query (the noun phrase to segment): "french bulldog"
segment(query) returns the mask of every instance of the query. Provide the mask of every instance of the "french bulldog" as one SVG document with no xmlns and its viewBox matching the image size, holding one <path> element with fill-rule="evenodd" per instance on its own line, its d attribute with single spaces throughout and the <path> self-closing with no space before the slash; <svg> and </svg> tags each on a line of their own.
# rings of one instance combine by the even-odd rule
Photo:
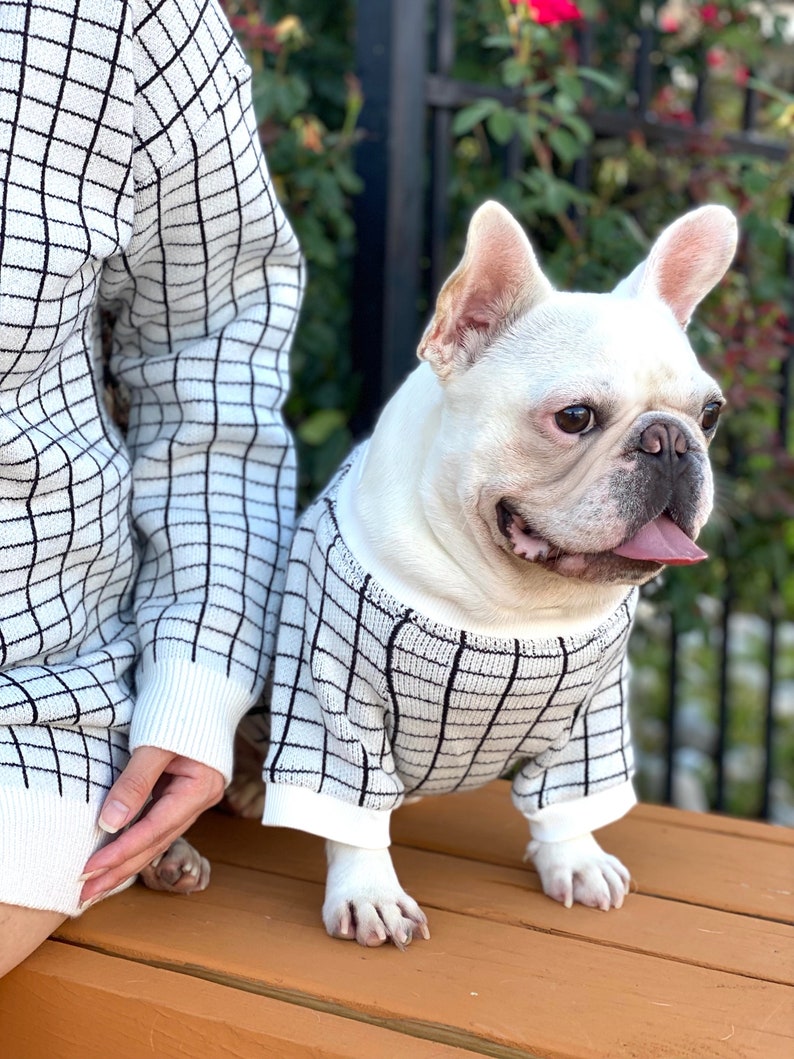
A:
<svg viewBox="0 0 794 1059">
<path fill-rule="evenodd" d="M 521 227 L 503 207 L 490 201 L 474 213 L 462 261 L 444 285 L 418 350 L 420 363 L 386 405 L 369 440 L 360 446 L 300 522 L 290 556 L 275 669 L 263 823 L 300 828 L 327 838 L 328 870 L 323 920 L 330 935 L 372 946 L 430 936 L 425 915 L 397 879 L 388 848 L 390 812 L 407 798 L 473 788 L 512 771 L 514 803 L 530 822 L 528 853 L 546 894 L 569 907 L 574 902 L 604 910 L 620 907 L 629 889 L 630 872 L 599 846 L 591 832 L 623 815 L 635 802 L 626 700 L 626 646 L 638 589 L 669 564 L 691 564 L 706 557 L 695 541 L 710 513 L 714 493 L 707 453 L 724 401 L 717 384 L 699 365 L 684 332 L 695 307 L 725 273 L 736 249 L 736 221 L 725 207 L 704 205 L 664 229 L 645 260 L 609 294 L 555 292 Z"/>
</svg>

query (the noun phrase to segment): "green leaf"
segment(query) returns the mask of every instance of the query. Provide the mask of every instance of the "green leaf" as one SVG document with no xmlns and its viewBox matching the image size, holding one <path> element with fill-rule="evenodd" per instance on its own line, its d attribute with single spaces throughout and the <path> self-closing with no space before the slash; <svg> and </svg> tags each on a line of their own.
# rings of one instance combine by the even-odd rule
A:
<svg viewBox="0 0 794 1059">
<path fill-rule="evenodd" d="M 582 154 L 582 145 L 570 132 L 562 128 L 557 128 L 550 133 L 548 137 L 548 144 L 560 160 L 566 164 L 571 164 L 577 160 Z"/>
<path fill-rule="evenodd" d="M 584 94 L 584 87 L 580 78 L 569 71 L 561 69 L 557 71 L 554 76 L 554 82 L 559 91 L 576 103 L 581 102 Z"/>
<path fill-rule="evenodd" d="M 506 144 L 513 138 L 516 133 L 518 115 L 513 111 L 500 106 L 498 110 L 494 111 L 486 121 L 486 126 L 490 135 L 500 145 Z"/>
<path fill-rule="evenodd" d="M 525 64 L 514 57 L 509 57 L 502 65 L 502 80 L 504 85 L 511 88 L 520 85 L 528 75 L 528 72 Z"/>
<path fill-rule="evenodd" d="M 580 78 L 591 82 L 598 85 L 614 96 L 621 93 L 623 88 L 621 83 L 618 79 L 599 70 L 587 67 L 577 67 L 577 73 Z"/>
<path fill-rule="evenodd" d="M 458 111 L 453 119 L 452 126 L 452 133 L 456 136 L 463 136 L 495 112 L 495 110 L 502 107 L 496 99 L 480 99 Z"/>
</svg>

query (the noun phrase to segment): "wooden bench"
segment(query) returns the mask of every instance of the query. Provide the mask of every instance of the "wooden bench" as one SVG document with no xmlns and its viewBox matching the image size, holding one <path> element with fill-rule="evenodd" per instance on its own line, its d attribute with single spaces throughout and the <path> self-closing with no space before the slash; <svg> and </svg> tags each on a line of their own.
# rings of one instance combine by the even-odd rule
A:
<svg viewBox="0 0 794 1059">
<path fill-rule="evenodd" d="M 507 784 L 499 781 L 480 791 L 424 801 L 401 809 L 393 821 L 394 855 L 400 878 L 429 914 L 433 940 L 414 942 L 404 954 L 391 947 L 370 950 L 327 938 L 320 921 L 323 861 L 321 840 L 209 813 L 193 829 L 193 839 L 213 861 L 213 881 L 207 893 L 187 898 L 154 893 L 135 886 L 70 923 L 0 984 L 0 1057 L 8 1059 L 457 1059 L 482 1055 L 495 1057 L 729 1059 L 792 1059 L 794 1049 L 794 834 L 757 823 L 643 805 L 601 834 L 604 845 L 631 866 L 637 886 L 622 910 L 605 914 L 577 907 L 568 911 L 541 895 L 535 873 L 520 861 L 526 840 L 524 823 L 510 804 Z"/>
</svg>

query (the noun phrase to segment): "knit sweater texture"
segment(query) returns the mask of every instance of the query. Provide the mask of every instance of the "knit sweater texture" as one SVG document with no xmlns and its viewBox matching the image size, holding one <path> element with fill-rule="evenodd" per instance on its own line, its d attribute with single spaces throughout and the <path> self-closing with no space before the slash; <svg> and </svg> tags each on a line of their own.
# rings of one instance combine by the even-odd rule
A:
<svg viewBox="0 0 794 1059">
<path fill-rule="evenodd" d="M 76 914 L 83 862 L 106 838 L 96 825 L 102 800 L 135 747 L 150 744 L 204 763 L 230 777 L 233 733 L 240 717 L 258 699 L 272 652 L 287 546 L 293 524 L 294 456 L 281 411 L 288 380 L 287 356 L 301 297 L 304 270 L 297 243 L 279 207 L 259 148 L 245 60 L 215 0 L 8 0 L 0 5 L 0 718 L 0 901 Z M 100 308 L 114 320 L 109 370 L 130 401 L 128 432 L 122 437 L 103 404 Z"/>
<path fill-rule="evenodd" d="M 295 827 L 355 846 L 382 848 L 389 844 L 389 814 L 408 796 L 438 794 L 476 788 L 514 769 L 513 802 L 528 819 L 534 837 L 549 841 L 579 836 L 622 816 L 635 802 L 631 781 L 633 763 L 628 720 L 626 647 L 638 591 L 632 589 L 614 613 L 587 632 L 538 640 L 486 636 L 432 621 L 393 597 L 358 561 L 346 536 L 345 509 L 339 502 L 340 485 L 365 455 L 365 442 L 301 519 L 292 545 L 278 638 L 271 717 L 271 743 L 264 771 L 267 786 L 264 823 Z"/>
</svg>

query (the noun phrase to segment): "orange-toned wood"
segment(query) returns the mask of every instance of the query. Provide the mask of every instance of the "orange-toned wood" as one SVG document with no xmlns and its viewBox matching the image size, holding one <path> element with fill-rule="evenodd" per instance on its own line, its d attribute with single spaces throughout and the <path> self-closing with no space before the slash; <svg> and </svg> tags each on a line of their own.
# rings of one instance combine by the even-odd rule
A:
<svg viewBox="0 0 794 1059">
<path fill-rule="evenodd" d="M 420 802 L 396 813 L 394 857 L 402 880 L 430 916 L 432 938 L 401 953 L 392 948 L 369 950 L 327 938 L 320 920 L 324 870 L 322 840 L 209 813 L 196 824 L 191 837 L 213 861 L 213 881 L 207 893 L 184 899 L 133 888 L 88 911 L 0 984 L 0 1059 L 171 1059 L 227 1059 L 453 1059 L 481 1055 L 518 1059 L 788 1059 L 794 1055 L 794 850 L 789 833 L 769 826 L 642 806 L 601 834 L 601 841 L 633 869 L 639 888 L 619 911 L 566 910 L 541 895 L 536 874 L 521 861 L 527 838 L 524 822 L 510 804 L 508 784 L 496 783 L 482 791 Z M 80 1047 L 82 1037 L 98 1042 L 94 1051 Z"/>
<path fill-rule="evenodd" d="M 433 915 L 433 940 L 428 943 L 415 942 L 406 954 L 391 948 L 368 950 L 327 938 L 319 922 L 320 885 L 219 864 L 211 889 L 188 900 L 166 899 L 138 888 L 120 895 L 64 928 L 60 937 L 135 960 L 145 951 L 148 961 L 170 969 L 211 976 L 224 984 L 288 1000 L 300 995 L 334 1013 L 373 1020 L 391 1029 L 409 1026 L 432 1039 L 474 1050 L 497 1049 L 497 1055 L 537 1055 L 573 1059 L 603 1056 L 704 1055 L 788 1059 L 792 991 L 789 987 L 597 944 L 438 910 Z"/>
<path fill-rule="evenodd" d="M 401 1059 L 474 1059 L 470 1053 L 407 1036 L 369 1024 L 290 1004 L 189 976 L 55 942 L 48 942 L 0 986 L 0 1053 L 4 1059 L 257 1059 L 372 1059 L 379 1056 Z"/>
<path fill-rule="evenodd" d="M 736 835 L 725 834 L 726 818 L 720 818 L 720 829 L 694 826 L 698 814 L 682 813 L 671 808 L 638 806 L 622 820 L 597 834 L 602 846 L 626 863 L 640 892 L 755 916 L 794 923 L 794 845 L 778 839 L 787 832 L 761 823 L 739 820 Z M 528 837 L 524 821 L 510 803 L 508 783 L 499 780 L 480 791 L 467 792 L 408 805 L 394 815 L 392 831 L 394 842 L 488 862 L 520 866 Z"/>
<path fill-rule="evenodd" d="M 529 867 L 512 868 L 473 860 L 462 861 L 447 855 L 395 845 L 392 855 L 402 883 L 426 910 L 433 926 L 433 909 L 443 909 L 490 920 L 578 938 L 794 985 L 794 925 L 633 893 L 619 912 L 602 913 L 575 906 L 569 910 L 541 895 L 538 877 Z M 217 819 L 207 814 L 193 830 L 191 838 L 215 864 L 226 863 L 320 883 L 325 878 L 322 841 L 304 833 L 264 828 L 253 822 L 231 819 L 219 826 Z"/>
</svg>

